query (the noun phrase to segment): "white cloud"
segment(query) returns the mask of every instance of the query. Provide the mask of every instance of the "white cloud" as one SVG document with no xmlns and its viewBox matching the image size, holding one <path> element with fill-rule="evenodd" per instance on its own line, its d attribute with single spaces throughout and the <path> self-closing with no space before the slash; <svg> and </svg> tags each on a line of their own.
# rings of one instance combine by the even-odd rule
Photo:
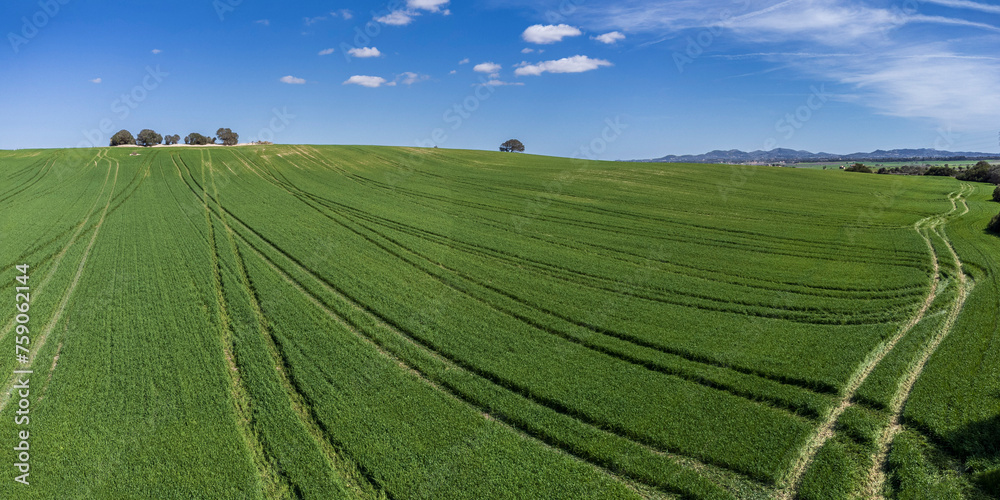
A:
<svg viewBox="0 0 1000 500">
<path fill-rule="evenodd" d="M 325 20 L 327 18 L 324 16 L 320 16 L 318 17 L 309 18 L 309 17 L 304 18 L 304 23 L 306 26 L 310 26 L 317 23 Z"/>
<path fill-rule="evenodd" d="M 535 51 L 535 49 L 531 48 L 525 48 L 520 52 L 523 54 L 527 54 L 534 53 Z"/>
<path fill-rule="evenodd" d="M 368 58 L 379 57 L 383 54 L 375 47 L 363 47 L 361 48 L 353 48 L 348 50 L 348 52 L 351 56 L 359 58 Z"/>
<path fill-rule="evenodd" d="M 151 52 L 154 54 L 159 54 L 163 52 L 162 50 L 158 49 L 153 49 Z"/>
<path fill-rule="evenodd" d="M 321 50 L 318 54 L 318 55 L 323 56 L 329 55 L 334 53 L 336 49 L 330 48 L 329 48 Z"/>
<path fill-rule="evenodd" d="M 578 73 L 595 70 L 601 67 L 613 66 L 609 61 L 598 59 L 594 59 L 581 55 L 574 56 L 557 60 L 545 61 L 535 64 L 521 63 L 520 67 L 515 70 L 516 76 L 537 76 L 546 72 L 553 73 Z"/>
<path fill-rule="evenodd" d="M 566 37 L 580 36 L 582 33 L 579 29 L 565 24 L 553 25 L 539 25 L 532 25 L 523 32 L 522 38 L 529 43 L 542 44 L 550 44 L 562 41 Z"/>
<path fill-rule="evenodd" d="M 612 31 L 595 37 L 591 37 L 592 39 L 600 42 L 606 44 L 612 45 L 617 43 L 617 42 L 626 39 L 625 35 L 620 32 L 616 31 Z"/>
<path fill-rule="evenodd" d="M 351 10 L 345 9 L 340 9 L 342 10 L 330 12 L 332 17 L 340 17 L 346 20 L 351 20 L 354 16 Z"/>
<path fill-rule="evenodd" d="M 449 73 L 449 75 L 453 75 L 457 74 L 457 70 L 451 70 Z"/>
<path fill-rule="evenodd" d="M 417 73 L 411 72 L 404 72 L 396 77 L 393 84 L 397 83 L 401 83 L 405 85 L 410 85 L 430 79 L 430 75 L 422 75 Z"/>
<path fill-rule="evenodd" d="M 94 78 L 96 79 L 88 80 L 92 83 L 98 84 L 102 83 L 102 78 Z"/>
<path fill-rule="evenodd" d="M 305 84 L 306 80 L 289 75 L 289 76 L 282 77 L 279 81 L 283 82 L 282 83 L 299 85 L 301 84 Z"/>
<path fill-rule="evenodd" d="M 470 63 L 470 59 L 468 58 L 466 58 L 458 62 L 459 65 L 469 64 Z"/>
<path fill-rule="evenodd" d="M 395 10 L 384 16 L 378 17 L 375 20 L 380 23 L 393 26 L 404 26 L 410 24 L 413 20 L 414 13 L 401 10 Z"/>
<path fill-rule="evenodd" d="M 356 75 L 351 77 L 342 84 L 344 85 L 348 85 L 352 84 L 370 88 L 377 88 L 387 84 L 387 81 L 381 77 L 361 75 Z M 388 82 L 390 86 L 394 84 L 394 82 Z"/>
<path fill-rule="evenodd" d="M 267 19 L 261 19 L 263 20 L 258 20 L 253 23 L 258 24 L 260 24 L 266 26 L 270 26 L 270 21 Z"/>
<path fill-rule="evenodd" d="M 503 66 L 493 62 L 484 62 L 474 66 L 473 69 L 476 72 L 488 74 L 493 78 L 499 78 L 499 73 Z"/>
<path fill-rule="evenodd" d="M 407 0 L 407 6 L 412 9 L 420 9 L 432 12 L 437 12 L 441 11 L 441 7 L 445 6 L 450 3 L 450 0 Z M 451 13 L 446 9 L 444 12 L 446 16 Z"/>
</svg>

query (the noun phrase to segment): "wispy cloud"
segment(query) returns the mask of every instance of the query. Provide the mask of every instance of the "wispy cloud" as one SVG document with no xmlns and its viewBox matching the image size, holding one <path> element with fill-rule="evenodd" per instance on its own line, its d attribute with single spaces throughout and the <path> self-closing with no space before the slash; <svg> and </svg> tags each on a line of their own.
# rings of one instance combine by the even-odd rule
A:
<svg viewBox="0 0 1000 500">
<path fill-rule="evenodd" d="M 162 50 L 158 49 L 154 49 L 150 52 L 153 54 L 159 54 L 163 52 Z"/>
<path fill-rule="evenodd" d="M 522 35 L 522 39 L 530 43 L 541 44 L 550 44 L 562 41 L 565 38 L 578 36 L 582 35 L 582 31 L 575 27 L 564 24 L 554 25 L 543 25 L 540 24 L 531 26 L 524 31 Z"/>
<path fill-rule="evenodd" d="M 290 75 L 283 77 L 278 80 L 283 83 L 297 85 L 306 84 L 306 79 L 298 78 Z"/>
<path fill-rule="evenodd" d="M 965 0 L 922 0 L 925 2 L 958 9 L 967 9 L 996 14 L 1000 14 L 1000 6 L 987 4 Z"/>
<path fill-rule="evenodd" d="M 458 62 L 459 65 L 463 65 L 471 63 L 469 58 L 466 58 Z"/>
<path fill-rule="evenodd" d="M 393 26 L 404 26 L 413 22 L 414 15 L 409 12 L 401 10 L 391 11 L 388 15 L 375 18 L 376 21 L 383 24 Z"/>
<path fill-rule="evenodd" d="M 270 26 L 270 20 L 266 19 L 262 19 L 254 22 L 256 24 L 260 24 L 264 26 Z"/>
<path fill-rule="evenodd" d="M 357 85 L 369 88 L 377 88 L 387 84 L 393 84 L 393 82 L 387 82 L 387 80 L 381 77 L 362 75 L 354 75 L 344 82 L 343 85 Z"/>
<path fill-rule="evenodd" d="M 994 48 L 1000 40 L 1000 28 L 988 14 L 1000 14 L 1000 6 L 969 0 L 926 0 L 892 3 L 874 0 L 769 0 L 734 3 L 730 0 L 668 0 L 654 3 L 647 0 L 623 0 L 609 4 L 589 4 L 581 6 L 572 21 L 592 31 L 620 30 L 657 40 L 640 46 L 672 41 L 683 52 L 687 39 L 709 32 L 714 42 L 704 49 L 708 57 L 737 60 L 757 58 L 805 78 L 841 85 L 839 93 L 854 96 L 855 102 L 883 114 L 932 121 L 957 127 L 978 122 L 981 130 L 995 127 L 995 118 L 1000 112 L 1000 65 Z M 545 64 L 520 67 L 521 74 L 534 74 L 545 69 Z M 753 73 L 762 74 L 770 68 L 762 65 Z"/>
<path fill-rule="evenodd" d="M 319 16 L 317 17 L 308 17 L 304 18 L 304 23 L 306 26 L 310 26 L 320 22 L 326 20 L 326 16 Z"/>
<path fill-rule="evenodd" d="M 406 85 L 411 85 L 431 79 L 429 75 L 425 75 L 412 72 L 404 72 L 396 77 L 392 84 L 399 83 Z"/>
<path fill-rule="evenodd" d="M 317 54 L 320 56 L 324 56 L 332 54 L 336 51 L 335 50 L 334 48 L 328 48 L 322 50 Z"/>
<path fill-rule="evenodd" d="M 552 73 L 580 73 L 595 70 L 601 67 L 613 66 L 611 62 L 600 59 L 595 59 L 582 55 L 578 55 L 557 60 L 546 61 L 535 64 L 522 63 L 515 71 L 516 76 L 537 76 L 547 72 Z"/>
<path fill-rule="evenodd" d="M 92 82 L 90 83 L 98 84 L 102 83 L 102 78 L 96 78 L 88 81 Z"/>
<path fill-rule="evenodd" d="M 351 20 L 354 16 L 352 11 L 347 9 L 342 9 L 340 10 L 331 12 L 331 17 L 340 17 L 346 20 Z"/>
</svg>

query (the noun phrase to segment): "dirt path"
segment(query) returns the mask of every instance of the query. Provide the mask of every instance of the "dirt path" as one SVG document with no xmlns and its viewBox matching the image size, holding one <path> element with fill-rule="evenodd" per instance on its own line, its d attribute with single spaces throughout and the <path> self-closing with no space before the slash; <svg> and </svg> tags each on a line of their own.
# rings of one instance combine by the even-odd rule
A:
<svg viewBox="0 0 1000 500">
<path fill-rule="evenodd" d="M 947 318 L 937 334 L 922 352 L 915 364 L 910 369 L 897 390 L 891 405 L 892 418 L 877 443 L 878 450 L 873 459 L 865 487 L 865 497 L 881 499 L 886 476 L 885 472 L 889 449 L 894 438 L 902 428 L 901 423 L 902 414 L 913 388 L 923 371 L 929 359 L 952 330 L 969 294 L 974 286 L 962 269 L 962 262 L 947 236 L 943 226 L 934 227 L 933 232 L 944 242 L 956 270 L 957 294 L 951 305 Z M 965 209 L 957 218 L 968 213 L 969 207 L 964 197 L 976 189 L 966 185 L 952 203 L 961 202 Z"/>
<path fill-rule="evenodd" d="M 842 413 L 852 405 L 851 401 L 857 391 L 879 363 L 889 354 L 902 338 L 920 322 L 938 295 L 938 286 L 941 279 L 940 270 L 941 266 L 940 257 L 934 249 L 930 234 L 942 235 L 938 231 L 958 210 L 958 202 L 967 190 L 965 186 L 959 191 L 952 193 L 948 197 L 953 207 L 947 213 L 924 218 L 914 224 L 913 228 L 926 243 L 931 259 L 933 269 L 930 282 L 930 289 L 924 301 L 916 312 L 899 330 L 895 336 L 878 346 L 865 360 L 853 374 L 840 397 L 839 403 L 821 423 L 803 447 L 785 482 L 785 487 L 778 491 L 777 498 L 784 500 L 789 500 L 794 497 L 802 478 L 820 449 L 835 433 L 833 429 Z M 948 247 L 957 263 L 959 259 L 948 243 Z"/>
</svg>

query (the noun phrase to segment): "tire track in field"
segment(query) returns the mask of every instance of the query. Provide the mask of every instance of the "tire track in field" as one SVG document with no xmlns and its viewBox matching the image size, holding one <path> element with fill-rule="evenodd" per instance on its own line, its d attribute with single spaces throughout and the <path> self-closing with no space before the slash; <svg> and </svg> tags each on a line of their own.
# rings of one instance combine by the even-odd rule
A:
<svg viewBox="0 0 1000 500">
<path fill-rule="evenodd" d="M 741 473 L 722 467 L 701 462 L 694 458 L 664 451 L 579 419 L 560 410 L 535 401 L 531 395 L 522 394 L 502 386 L 448 357 L 426 345 L 420 340 L 356 301 L 315 274 L 223 207 L 224 211 L 241 226 L 285 258 L 302 273 L 308 276 L 329 293 L 351 308 L 363 314 L 404 342 L 452 370 L 462 371 L 489 384 L 544 407 L 591 429 L 625 441 L 651 454 L 692 470 L 710 470 L 720 475 L 731 477 L 731 481 L 753 483 L 757 488 L 766 487 Z M 253 244 L 239 231 L 233 232 L 259 258 L 278 275 L 331 318 L 399 366 L 450 397 L 454 398 L 473 408 L 488 420 L 499 421 L 506 427 L 524 438 L 539 442 L 542 446 L 571 456 L 595 467 L 624 482 L 622 474 L 644 484 L 658 488 L 666 487 L 648 483 L 640 477 L 633 477 L 626 471 L 617 472 L 586 455 L 575 453 L 570 445 L 540 438 L 527 429 L 501 415 L 493 415 L 485 408 L 456 389 L 438 383 L 416 367 L 386 350 L 381 344 L 366 334 L 356 325 L 328 307 L 320 298 L 316 297 Z M 193 192 L 198 193 L 193 186 L 189 186 Z M 673 493 L 683 493 L 667 488 Z"/>
<path fill-rule="evenodd" d="M 288 367 L 281 350 L 269 328 L 256 291 L 252 284 L 231 226 L 227 222 L 215 178 L 215 172 L 212 168 L 210 172 L 213 191 L 213 200 L 219 212 L 218 217 L 222 223 L 236 263 L 240 282 L 244 286 L 256 319 L 258 331 L 265 342 L 280 384 L 285 391 L 289 406 L 296 415 L 325 459 L 327 467 L 338 477 L 342 479 L 351 492 L 367 497 L 374 497 L 377 488 L 370 478 L 366 477 L 353 462 L 344 459 L 325 436 L 312 408 L 290 379 Z M 233 371 L 239 377 L 232 350 L 232 339 L 230 338 L 226 346 L 228 350 L 227 357 Z M 246 415 L 253 423 L 252 414 L 249 408 L 245 408 Z M 248 397 L 247 406 L 252 405 L 252 399 Z M 242 394 L 246 395 L 247 391 L 243 387 Z M 268 464 L 273 461 L 273 457 L 269 457 Z M 205 200 L 211 199 L 206 194 Z"/>
<path fill-rule="evenodd" d="M 33 292 L 37 295 L 41 294 L 52 279 L 59 267 L 63 259 L 70 249 L 76 242 L 87 223 L 93 215 L 99 204 L 110 177 L 111 167 L 110 159 L 108 170 L 101 190 L 95 199 L 94 203 L 83 220 L 77 226 L 74 232 L 64 247 L 55 256 L 51 267 L 39 286 L 34 288 Z M 14 327 L 15 319 L 12 318 L 4 327 L 0 335 L 0 341 L 5 340 Z M 99 151 L 98 158 L 102 155 Z"/>
<path fill-rule="evenodd" d="M 281 255 L 318 284 L 326 291 L 355 310 L 369 317 L 378 325 L 413 347 L 453 370 L 462 371 L 499 389 L 520 397 L 536 405 L 559 414 L 593 430 L 610 435 L 656 455 L 664 457 L 695 470 L 713 470 L 720 474 L 738 477 L 743 481 L 765 488 L 761 481 L 721 464 L 711 464 L 673 450 L 661 450 L 662 443 L 644 442 L 637 437 L 630 437 L 628 430 L 616 425 L 597 421 L 560 403 L 537 395 L 515 383 L 497 377 L 453 356 L 438 351 L 431 344 L 364 305 L 310 270 L 303 264 L 249 226 L 238 217 L 230 213 L 231 217 L 243 227 L 275 252 Z M 285 272 L 280 265 L 269 258 L 245 236 L 236 231 L 236 235 L 273 269 L 306 295 L 311 301 L 340 323 L 367 342 L 372 343 L 384 352 L 381 345 L 362 332 L 360 328 L 327 307 L 321 300 L 305 290 L 304 286 Z M 489 419 L 498 420 L 500 416 L 490 415 L 487 409 L 465 395 L 458 389 L 443 389 L 446 393 L 474 407 Z M 430 376 L 398 357 L 390 355 L 398 365 L 425 379 L 435 387 L 441 389 L 441 385 L 430 380 Z M 532 431 L 515 422 L 504 419 L 505 425 L 514 428 L 519 433 L 531 437 Z M 569 445 L 558 446 L 565 451 L 602 469 L 608 469 L 604 466 L 584 456 L 576 455 Z"/>
<path fill-rule="evenodd" d="M 796 283 L 775 281 L 758 278 L 747 278 L 753 281 L 759 281 L 775 285 L 785 285 L 816 290 L 816 292 L 810 292 L 794 291 L 779 287 L 775 288 L 764 287 L 714 278 L 708 278 L 701 276 L 694 276 L 698 278 L 732 285 L 769 290 L 827 296 L 842 297 L 842 295 L 829 295 L 829 291 L 844 294 L 856 293 L 863 294 L 865 299 L 871 298 L 872 290 L 868 289 L 858 290 L 839 289 Z M 624 254 L 642 258 L 644 256 L 633 254 L 625 250 L 610 248 L 581 241 L 577 243 L 613 252 L 608 257 L 624 262 L 631 263 L 626 259 L 622 259 L 618 254 Z M 593 253 L 584 249 L 569 245 L 564 242 L 548 240 L 525 232 L 522 236 L 578 251 Z M 673 266 L 705 273 L 727 275 L 716 270 L 699 268 L 688 264 L 665 261 L 660 262 Z M 474 220 L 478 224 L 484 224 L 509 233 L 511 229 L 509 224 L 503 225 L 490 220 L 478 217 Z M 355 175 L 329 164 L 320 164 L 331 170 L 350 178 Z M 419 201 L 410 202 L 436 210 L 440 210 L 442 205 L 433 206 Z M 460 213 L 448 212 L 449 214 L 467 219 L 468 213 Z M 875 291 L 879 293 L 888 293 L 890 297 L 901 295 L 891 293 L 893 289 L 886 291 Z M 693 276 L 678 271 L 671 271 L 675 274 L 687 277 Z M 352 179 L 363 185 L 367 183 Z M 908 290 L 912 288 L 904 288 L 898 290 Z M 895 260 L 894 265 L 899 263 Z"/>
<path fill-rule="evenodd" d="M 610 330 L 597 328 L 557 314 L 555 317 L 600 335 L 606 335 L 642 348 L 652 349 L 668 355 L 678 356 L 692 362 L 730 370 L 747 375 L 751 375 L 783 384 L 789 385 L 812 392 L 823 393 L 837 392 L 834 386 L 822 387 L 822 391 L 816 391 L 815 382 L 806 380 L 800 380 L 789 377 L 778 376 L 757 370 L 738 367 L 723 363 L 683 350 L 673 349 Z M 289 187 L 301 192 L 307 196 L 314 196 L 299 189 L 289 181 L 278 179 L 271 171 L 266 172 L 272 178 L 267 178 L 245 161 L 244 165 L 266 181 L 285 191 L 292 196 L 297 196 L 289 191 Z M 351 228 L 344 226 L 347 229 L 370 241 L 368 237 Z M 343 226 L 341 222 L 333 219 L 336 224 Z M 394 255 L 399 256 L 383 247 L 383 249 Z M 301 200 L 305 204 L 309 205 L 309 201 Z M 434 262 L 435 265 L 442 266 L 440 263 Z M 320 211 L 323 216 L 330 216 Z M 378 246 L 382 246 L 375 242 L 371 242 Z M 547 314 L 551 311 L 541 311 Z M 512 299 L 518 301 L 517 296 Z"/>
<path fill-rule="evenodd" d="M 924 302 L 909 321 L 902 326 L 896 335 L 875 349 L 856 371 L 846 386 L 839 404 L 815 431 L 812 437 L 803 448 L 789 473 L 785 486 L 778 494 L 780 500 L 789 500 L 794 497 L 802 478 L 820 449 L 835 434 L 834 427 L 839 418 L 847 408 L 853 404 L 852 400 L 856 392 L 875 368 L 892 350 L 898 342 L 920 322 L 938 295 L 938 286 L 941 279 L 941 259 L 934 247 L 930 235 L 931 231 L 937 234 L 938 228 L 947 222 L 948 218 L 958 211 L 957 201 L 965 191 L 964 186 L 960 191 L 951 193 L 948 198 L 953 208 L 946 213 L 924 218 L 914 224 L 913 228 L 924 241 L 932 261 L 933 272 L 930 283 L 930 289 Z"/>
<path fill-rule="evenodd" d="M 48 337 L 61 318 L 80 280 L 90 253 L 94 246 L 109 210 L 115 193 L 115 189 L 120 168 L 120 163 L 115 159 L 115 174 L 111 187 L 109 195 L 101 216 L 94 228 L 93 234 L 82 256 L 75 275 L 64 294 L 61 301 L 51 317 L 48 323 L 43 329 L 41 335 L 35 338 L 32 343 L 32 348 L 27 366 L 33 366 L 36 358 L 45 344 Z M 2 412 L 10 400 L 15 379 L 12 377 L 5 389 L 6 397 L 0 403 L 0 414 Z M 108 175 L 110 176 L 111 164 L 112 160 L 108 159 L 109 163 Z M 55 273 L 53 268 L 48 277 Z M 72 242 L 64 250 L 68 250 Z"/>
<path fill-rule="evenodd" d="M 230 382 L 229 391 L 232 397 L 235 424 L 247 448 L 261 484 L 261 494 L 266 498 L 285 498 L 289 496 L 291 488 L 290 480 L 272 465 L 274 461 L 257 435 L 254 429 L 255 423 L 246 390 L 233 353 L 233 329 L 223 288 L 222 274 L 216 238 L 216 231 L 212 216 L 213 211 L 208 207 L 205 151 L 200 152 L 201 171 L 203 180 L 202 187 L 203 192 L 202 202 L 208 234 L 208 240 L 212 261 L 213 283 L 220 320 L 219 329 L 220 345 L 227 368 L 226 372 Z M 210 152 L 207 166 L 211 169 Z"/>
<path fill-rule="evenodd" d="M 497 294 L 531 310 L 563 321 L 575 327 L 584 329 L 591 333 L 629 344 L 634 348 L 646 349 L 670 356 L 677 356 L 694 363 L 703 364 L 668 351 L 654 344 L 641 341 L 619 333 L 597 328 L 533 304 L 435 260 L 407 247 L 394 239 L 338 213 L 342 217 L 406 252 L 429 264 L 431 271 L 426 267 L 372 239 L 368 236 L 332 218 L 334 222 L 455 291 L 472 299 L 483 306 L 515 319 L 535 329 L 596 352 L 646 369 L 734 395 L 755 404 L 788 412 L 789 416 L 798 417 L 797 413 L 809 409 L 790 404 L 784 400 L 739 389 L 729 384 L 711 381 L 703 376 L 684 370 L 622 352 L 541 323 L 501 305 L 488 301 L 464 287 L 435 274 L 436 268 L 440 268 L 464 281 Z M 750 373 L 742 374 L 755 377 L 816 394 L 812 389 Z M 709 365 L 714 367 L 743 373 L 732 368 Z M 322 215 L 330 219 L 329 215 L 310 205 Z M 290 185 L 305 196 L 310 194 Z M 299 198 L 304 203 L 309 205 L 309 201 Z M 809 415 L 819 417 L 818 413 Z"/>
<path fill-rule="evenodd" d="M 877 443 L 877 450 L 867 475 L 865 491 L 867 497 L 881 500 L 885 482 L 889 449 L 895 437 L 902 429 L 902 415 L 914 386 L 925 368 L 930 358 L 953 329 L 968 296 L 976 284 L 964 272 L 962 263 L 950 240 L 946 235 L 943 225 L 931 229 L 945 244 L 955 269 L 958 286 L 956 295 L 944 323 L 938 333 L 920 354 L 916 361 L 901 382 L 893 399 L 890 409 L 892 416 L 889 424 L 884 430 Z M 975 191 L 975 187 L 965 184 L 958 196 L 952 199 L 952 203 L 961 202 L 965 210 L 954 217 L 965 216 L 970 210 L 967 201 L 964 197 Z"/>
<path fill-rule="evenodd" d="M 809 258 L 834 262 L 848 262 L 849 258 L 836 254 L 824 254 L 818 251 L 794 253 L 774 248 L 762 249 L 759 243 L 707 238 L 686 238 L 678 233 L 652 233 L 644 230 L 640 236 L 663 242 L 677 242 L 714 248 L 724 248 L 770 255 L 800 258 Z M 503 213 L 515 218 L 524 217 L 525 211 L 494 206 L 476 202 L 456 199 L 391 185 L 356 174 L 342 172 L 345 176 L 365 180 L 361 183 L 369 183 L 385 191 L 402 194 L 411 197 L 425 198 L 441 203 L 469 208 L 490 213 Z M 583 227 L 589 230 L 615 234 L 625 237 L 635 237 L 638 232 L 628 232 L 617 226 L 590 221 L 583 221 L 555 215 L 538 215 L 535 219 L 542 220 L 563 226 Z M 908 264 L 901 260 L 881 260 L 877 257 L 872 257 L 868 262 L 876 262 L 884 266 L 907 267 L 918 267 L 915 260 Z"/>
<path fill-rule="evenodd" d="M 779 376 L 758 370 L 744 368 L 721 362 L 684 350 L 667 347 L 616 331 L 596 327 L 533 305 L 490 285 L 484 284 L 470 277 L 470 281 L 509 298 L 527 307 L 598 335 L 609 337 L 624 342 L 641 349 L 650 349 L 666 355 L 679 357 L 691 362 L 732 371 L 745 375 L 749 375 L 817 394 L 836 393 L 836 388 L 832 386 L 817 389 L 815 381 L 801 380 L 791 377 Z M 276 177 L 268 178 L 261 177 L 289 194 L 298 198 L 289 188 L 296 190 L 307 196 L 314 197 L 288 181 L 282 181 Z M 337 220 L 331 218 L 333 222 L 356 234 L 394 256 L 406 261 L 406 258 L 401 256 L 365 235 Z M 462 273 L 417 253 L 422 258 L 429 261 L 435 266 L 460 274 Z M 410 249 L 388 237 L 366 227 L 370 231 L 381 236 L 410 253 L 415 253 Z M 329 219 L 330 216 L 313 206 L 306 200 L 298 199 Z M 553 333 L 550 328 L 540 327 L 541 330 Z M 539 326 L 534 322 L 528 321 L 529 326 Z M 647 363 L 638 363 L 646 368 L 650 368 Z M 454 288 L 449 282 L 444 285 Z M 603 351 L 599 351 L 605 354 L 615 355 Z M 441 278 L 432 275 L 436 280 Z M 457 290 L 461 293 L 467 293 L 462 290 Z M 515 318 L 523 319 L 522 315 Z M 746 396 L 738 394 L 741 398 Z"/>
</svg>

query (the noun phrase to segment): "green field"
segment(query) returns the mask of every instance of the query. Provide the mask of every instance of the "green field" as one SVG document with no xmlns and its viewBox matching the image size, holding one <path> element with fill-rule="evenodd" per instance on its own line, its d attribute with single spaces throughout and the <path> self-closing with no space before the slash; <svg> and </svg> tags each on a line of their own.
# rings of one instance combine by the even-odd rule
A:
<svg viewBox="0 0 1000 500">
<path fill-rule="evenodd" d="M 0 282 L 7 305 L 0 307 L 1 450 L 5 453 L 0 498 L 469 498 L 913 498 L 995 498 L 1000 491 L 1000 240 L 983 230 L 1000 205 L 990 201 L 993 186 L 940 179 L 753 167 L 595 162 L 502 153 L 373 147 L 268 146 L 264 147 L 0 151 Z M 30 430 L 30 487 L 16 482 L 18 433 Z M 14 297 L 25 282 L 30 289 L 30 321 L 24 322 Z M 14 370 L 32 370 L 29 397 L 19 397 Z M 26 363 L 15 358 L 19 338 L 30 340 Z M 14 420 L 27 404 L 30 424 Z"/>
</svg>

